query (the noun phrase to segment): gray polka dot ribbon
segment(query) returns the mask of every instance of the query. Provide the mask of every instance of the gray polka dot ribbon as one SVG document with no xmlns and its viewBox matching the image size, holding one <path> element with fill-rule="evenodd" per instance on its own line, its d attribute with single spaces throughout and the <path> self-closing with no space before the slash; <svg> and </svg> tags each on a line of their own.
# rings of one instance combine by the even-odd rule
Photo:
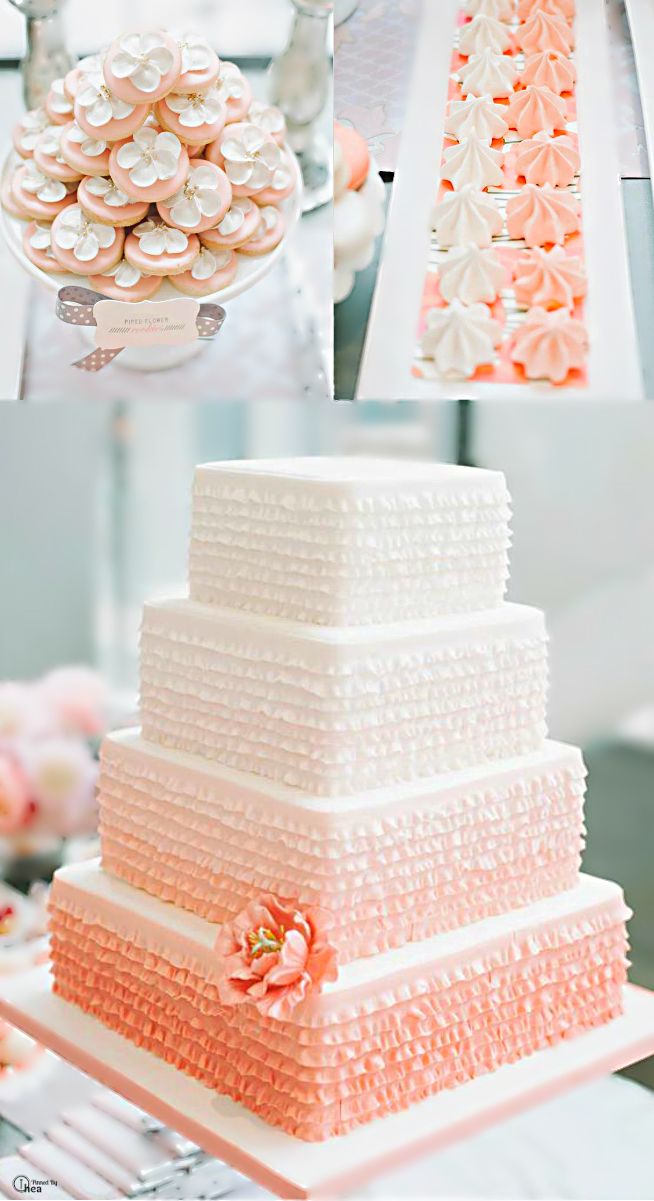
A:
<svg viewBox="0 0 654 1201">
<path fill-rule="evenodd" d="M 92 327 L 97 325 L 93 309 L 96 303 L 108 299 L 101 294 L 82 286 L 72 285 L 63 287 L 58 293 L 55 312 L 58 318 L 67 324 Z M 196 322 L 200 339 L 211 339 L 219 332 L 225 320 L 225 309 L 214 303 L 201 303 Z M 98 347 L 72 365 L 78 368 L 89 372 L 99 371 L 121 354 L 125 347 L 110 349 Z"/>
</svg>

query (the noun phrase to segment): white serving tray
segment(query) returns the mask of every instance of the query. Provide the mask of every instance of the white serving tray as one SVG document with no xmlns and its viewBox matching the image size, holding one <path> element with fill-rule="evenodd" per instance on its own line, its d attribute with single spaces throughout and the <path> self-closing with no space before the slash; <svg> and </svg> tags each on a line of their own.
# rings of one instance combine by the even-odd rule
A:
<svg viewBox="0 0 654 1201">
<path fill-rule="evenodd" d="M 654 1053 L 654 994 L 631 985 L 625 989 L 625 1015 L 606 1026 L 575 1038 L 450 1091 L 446 1091 L 399 1113 L 361 1127 L 345 1136 L 320 1143 L 306 1143 L 272 1128 L 240 1105 L 216 1093 L 104 1027 L 98 1021 L 52 994 L 50 976 L 46 968 L 1 982 L 0 1015 L 34 1037 L 69 1062 L 155 1116 L 253 1180 L 283 1198 L 335 1197 L 361 1187 L 365 1182 L 424 1153 L 436 1151 L 571 1088 L 621 1068 Z"/>
<path fill-rule="evenodd" d="M 586 318 L 590 341 L 589 378 L 586 387 L 556 387 L 546 383 L 512 385 L 464 380 L 428 380 L 411 376 L 420 307 L 427 268 L 431 214 L 437 193 L 453 29 L 459 0 L 424 0 L 404 130 L 357 391 L 358 400 L 398 400 L 478 399 L 522 401 L 545 400 L 551 401 L 643 399 L 643 387 L 632 303 L 622 204 L 608 34 L 603 0 L 577 0 L 576 47 L 578 128 L 582 152 L 584 240 L 589 283 Z"/>
</svg>

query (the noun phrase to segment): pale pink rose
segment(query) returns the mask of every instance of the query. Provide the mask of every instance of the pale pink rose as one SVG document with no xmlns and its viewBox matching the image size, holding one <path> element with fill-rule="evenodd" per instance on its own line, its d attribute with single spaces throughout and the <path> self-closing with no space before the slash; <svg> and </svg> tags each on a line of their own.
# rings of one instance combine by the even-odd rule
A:
<svg viewBox="0 0 654 1201">
<path fill-rule="evenodd" d="M 101 733 L 106 725 L 106 715 L 108 700 L 106 685 L 99 674 L 86 667 L 64 667 L 54 670 L 45 676 L 39 687 L 44 701 L 52 707 L 58 719 L 60 727 L 64 732 L 76 732 L 88 737 Z"/>
<path fill-rule="evenodd" d="M 31 796 L 36 806 L 36 821 L 61 836 L 67 836 L 80 830 L 94 803 L 94 788 L 96 776 L 96 765 L 86 744 L 71 738 L 58 737 L 41 741 L 25 749 L 25 769 L 29 779 Z"/>
<path fill-rule="evenodd" d="M 14 759 L 9 756 L 0 754 L 0 836 L 8 836 L 14 834 L 23 827 L 29 815 L 30 809 L 30 799 L 28 783 L 24 773 Z"/>
<path fill-rule="evenodd" d="M 218 956 L 217 986 L 222 1002 L 228 1006 L 251 1002 L 265 1015 L 279 1020 L 287 1018 L 295 1007 L 312 991 L 319 990 L 322 982 L 335 980 L 337 976 L 336 951 L 320 934 L 313 914 L 300 912 L 292 901 L 284 901 L 268 895 L 250 903 L 239 915 L 220 929 L 214 946 Z"/>
</svg>

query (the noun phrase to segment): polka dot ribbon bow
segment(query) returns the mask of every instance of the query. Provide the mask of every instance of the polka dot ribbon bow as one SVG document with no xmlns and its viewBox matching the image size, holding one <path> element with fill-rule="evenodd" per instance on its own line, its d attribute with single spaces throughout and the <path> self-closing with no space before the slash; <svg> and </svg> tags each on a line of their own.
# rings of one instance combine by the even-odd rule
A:
<svg viewBox="0 0 654 1201">
<path fill-rule="evenodd" d="M 95 303 L 108 299 L 101 294 L 81 286 L 71 286 L 63 287 L 58 294 L 56 306 L 56 316 L 66 324 L 93 327 L 97 324 L 94 312 Z M 196 322 L 199 339 L 211 339 L 219 332 L 224 322 L 226 314 L 224 308 L 214 303 L 201 303 Z M 98 372 L 122 353 L 123 347 L 109 349 L 98 347 L 89 354 L 72 365 L 88 372 Z"/>
</svg>

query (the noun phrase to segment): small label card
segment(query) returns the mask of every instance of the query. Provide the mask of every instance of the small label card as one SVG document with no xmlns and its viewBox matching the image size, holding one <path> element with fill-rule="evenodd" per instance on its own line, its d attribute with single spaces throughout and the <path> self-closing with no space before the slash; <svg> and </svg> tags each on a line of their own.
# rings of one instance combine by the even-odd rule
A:
<svg viewBox="0 0 654 1201">
<path fill-rule="evenodd" d="M 113 350 L 130 346 L 179 345 L 190 343 L 198 339 L 199 333 L 197 320 L 200 309 L 199 301 L 190 298 L 182 297 L 163 301 L 144 301 L 137 304 L 106 299 L 98 301 L 93 308 L 96 322 L 96 343 L 99 348 Z"/>
</svg>

